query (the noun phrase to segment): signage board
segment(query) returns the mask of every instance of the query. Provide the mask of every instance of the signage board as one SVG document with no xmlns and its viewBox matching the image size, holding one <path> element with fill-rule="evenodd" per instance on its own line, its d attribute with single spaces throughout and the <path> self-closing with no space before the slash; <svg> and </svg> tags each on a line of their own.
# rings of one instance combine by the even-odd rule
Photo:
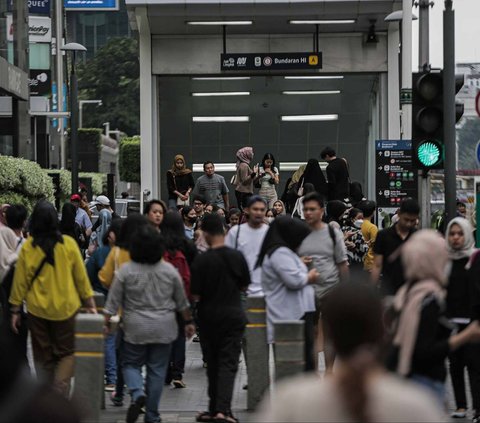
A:
<svg viewBox="0 0 480 423">
<path fill-rule="evenodd" d="M 293 70 L 322 69 L 322 52 L 315 53 L 229 53 L 221 54 L 221 71 L 237 71 L 246 70 L 250 71 L 283 70 Z"/>
<path fill-rule="evenodd" d="M 418 198 L 418 177 L 417 172 L 412 165 L 412 142 L 409 140 L 376 140 L 376 202 L 379 207 L 398 207 L 403 199 L 407 197 Z"/>
<path fill-rule="evenodd" d="M 27 0 L 29 14 L 35 14 L 50 15 L 50 0 Z M 13 11 L 13 0 L 8 0 L 8 11 L 11 12 Z"/>
<path fill-rule="evenodd" d="M 64 0 L 64 6 L 65 10 L 90 11 L 115 11 L 119 10 L 119 0 Z"/>
<path fill-rule="evenodd" d="M 38 43 L 47 43 L 51 42 L 52 35 L 51 20 L 49 17 L 39 16 L 29 16 L 29 42 Z M 11 14 L 7 14 L 7 41 L 13 41 L 14 30 L 13 29 L 13 19 Z"/>
<path fill-rule="evenodd" d="M 30 70 L 29 82 L 30 96 L 49 96 L 51 91 L 51 70 L 34 70 Z"/>
<path fill-rule="evenodd" d="M 23 71 L 17 67 L 11 64 L 6 60 L 2 57 L 0 57 L 0 92 L 5 91 L 8 95 L 12 95 L 20 99 L 24 100 L 28 100 L 28 86 L 27 73 Z"/>
</svg>

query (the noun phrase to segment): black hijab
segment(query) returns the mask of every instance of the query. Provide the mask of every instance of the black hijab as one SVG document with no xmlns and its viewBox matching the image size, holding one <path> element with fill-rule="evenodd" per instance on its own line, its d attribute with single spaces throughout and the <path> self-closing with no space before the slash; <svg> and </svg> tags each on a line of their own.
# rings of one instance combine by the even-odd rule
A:
<svg viewBox="0 0 480 423">
<path fill-rule="evenodd" d="M 65 203 L 62 208 L 62 215 L 60 223 L 60 230 L 62 234 L 68 235 L 77 240 L 77 235 L 75 231 L 75 225 L 76 209 L 74 205 L 70 203 Z"/>
<path fill-rule="evenodd" d="M 47 262 L 53 266 L 54 264 L 54 247 L 58 242 L 63 243 L 63 238 L 59 228 L 59 223 L 56 209 L 52 204 L 45 200 L 41 200 L 35 206 L 31 216 L 30 231 L 33 239 L 32 246 L 38 246 L 43 250 L 46 255 Z"/>
<path fill-rule="evenodd" d="M 271 256 L 279 247 L 286 247 L 295 252 L 306 237 L 310 234 L 311 230 L 307 224 L 299 219 L 295 219 L 288 216 L 279 216 L 271 223 L 262 245 L 256 265 L 256 267 L 261 266 L 266 255 Z"/>
<path fill-rule="evenodd" d="M 324 175 L 320 167 L 318 159 L 311 158 L 313 159 L 309 159 L 305 168 L 304 172 L 299 181 L 299 187 L 302 183 L 310 183 L 314 185 L 315 191 L 321 194 L 326 195 L 328 189 L 326 180 Z"/>
</svg>

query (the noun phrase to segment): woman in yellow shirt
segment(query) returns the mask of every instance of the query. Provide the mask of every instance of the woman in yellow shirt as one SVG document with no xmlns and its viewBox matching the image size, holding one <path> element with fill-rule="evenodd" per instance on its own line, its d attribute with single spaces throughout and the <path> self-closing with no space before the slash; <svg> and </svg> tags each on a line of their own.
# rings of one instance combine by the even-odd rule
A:
<svg viewBox="0 0 480 423">
<path fill-rule="evenodd" d="M 73 375 L 75 316 L 81 305 L 82 299 L 88 313 L 97 313 L 91 287 L 78 245 L 73 238 L 61 235 L 56 211 L 53 205 L 45 201 L 40 201 L 35 207 L 31 217 L 31 237 L 23 244 L 16 266 L 12 289 L 9 300 L 12 314 L 11 328 L 16 334 L 21 321 L 20 316 L 21 308 L 24 300 L 28 309 L 27 322 L 31 334 L 34 360 L 37 373 L 55 385 L 58 390 L 68 396 L 70 380 Z"/>
</svg>

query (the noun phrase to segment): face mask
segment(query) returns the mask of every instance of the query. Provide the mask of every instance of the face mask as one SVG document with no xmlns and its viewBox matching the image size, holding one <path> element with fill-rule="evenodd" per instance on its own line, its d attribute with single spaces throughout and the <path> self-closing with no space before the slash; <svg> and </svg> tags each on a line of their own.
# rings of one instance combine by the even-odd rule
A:
<svg viewBox="0 0 480 423">
<path fill-rule="evenodd" d="M 357 228 L 361 228 L 362 224 L 363 224 L 363 220 L 361 219 L 359 219 L 354 222 L 354 226 Z"/>
<path fill-rule="evenodd" d="M 197 220 L 197 219 L 196 215 L 195 217 L 189 217 L 188 220 L 191 224 L 195 224 Z"/>
<path fill-rule="evenodd" d="M 269 224 L 273 222 L 275 218 L 273 217 L 267 217 L 266 219 Z"/>
</svg>

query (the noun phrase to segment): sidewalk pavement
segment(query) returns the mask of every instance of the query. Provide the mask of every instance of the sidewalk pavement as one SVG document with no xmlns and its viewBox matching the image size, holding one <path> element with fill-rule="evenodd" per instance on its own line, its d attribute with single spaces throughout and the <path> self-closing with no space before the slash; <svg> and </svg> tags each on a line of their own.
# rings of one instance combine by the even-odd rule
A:
<svg viewBox="0 0 480 423">
<path fill-rule="evenodd" d="M 195 421 L 195 417 L 198 412 L 208 410 L 208 402 L 206 368 L 204 368 L 199 343 L 187 342 L 187 359 L 183 379 L 187 386 L 183 389 L 177 389 L 168 386 L 164 387 L 160 403 L 160 410 L 162 423 L 190 423 Z M 247 391 L 241 388 L 246 384 L 246 368 L 242 357 L 236 380 L 232 405 L 233 414 L 243 423 L 253 414 L 246 411 Z M 129 395 L 125 395 L 123 407 L 114 407 L 110 400 L 111 393 L 106 392 L 106 409 L 101 412 L 100 423 L 113 423 L 124 422 L 130 400 Z M 138 422 L 143 422 L 143 415 L 140 415 Z"/>
</svg>

